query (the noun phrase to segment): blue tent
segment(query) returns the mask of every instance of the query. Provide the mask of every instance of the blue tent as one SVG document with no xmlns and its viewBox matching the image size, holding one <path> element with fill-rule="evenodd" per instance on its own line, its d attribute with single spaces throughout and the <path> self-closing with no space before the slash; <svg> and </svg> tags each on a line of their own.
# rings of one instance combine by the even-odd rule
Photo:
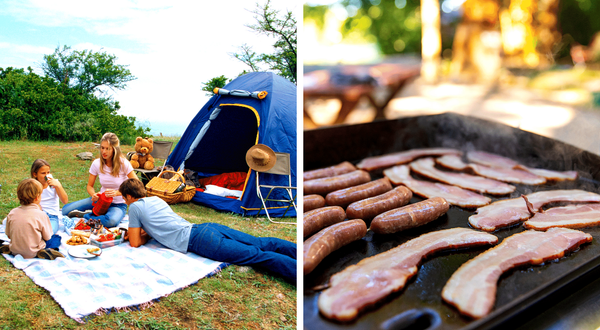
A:
<svg viewBox="0 0 600 330">
<path fill-rule="evenodd" d="M 213 195 L 202 192 L 196 192 L 193 201 L 220 211 L 249 215 L 256 215 L 262 204 L 256 193 L 256 172 L 248 167 L 245 156 L 249 148 L 256 144 L 265 144 L 275 151 L 289 153 L 292 170 L 292 186 L 296 186 L 297 139 L 296 130 L 296 86 L 284 78 L 269 72 L 253 72 L 239 77 L 222 88 L 226 90 L 266 91 L 267 95 L 264 99 L 216 94 L 206 103 L 190 123 L 166 163 L 179 170 L 188 169 L 195 171 L 202 177 L 209 177 L 223 173 L 242 172 L 247 174 L 241 199 L 235 199 Z M 278 185 L 288 185 L 288 178 L 284 176 L 260 173 L 261 184 Z M 287 207 L 279 203 L 271 202 L 267 206 L 271 216 L 282 216 Z M 287 211 L 286 216 L 297 216 L 293 207 Z"/>
</svg>

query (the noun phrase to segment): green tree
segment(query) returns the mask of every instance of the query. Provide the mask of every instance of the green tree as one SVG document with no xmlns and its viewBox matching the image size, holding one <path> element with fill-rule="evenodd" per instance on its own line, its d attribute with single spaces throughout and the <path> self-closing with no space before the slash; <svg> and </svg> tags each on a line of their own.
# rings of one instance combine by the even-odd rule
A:
<svg viewBox="0 0 600 330">
<path fill-rule="evenodd" d="M 232 80 L 227 78 L 223 75 L 222 75 L 218 77 L 215 77 L 206 82 L 202 83 L 205 86 L 201 88 L 203 89 L 201 90 L 205 91 L 207 96 L 211 96 L 215 94 L 213 94 L 213 90 L 218 87 L 219 88 L 220 88 L 224 87 L 227 83 L 231 81 Z"/>
<path fill-rule="evenodd" d="M 100 87 L 105 87 L 115 90 L 122 90 L 126 88 L 128 82 L 137 79 L 125 65 L 116 64 L 117 56 L 101 51 L 95 53 L 90 50 L 85 50 L 81 51 L 73 50 L 68 46 L 63 46 L 62 51 L 59 45 L 53 54 L 44 56 L 44 62 L 40 65 L 46 76 L 52 78 L 68 87 L 80 89 L 85 93 L 91 93 L 98 92 L 103 93 Z"/>
<path fill-rule="evenodd" d="M 265 65 L 271 70 L 295 83 L 297 80 L 297 22 L 290 10 L 280 15 L 279 11 L 272 9 L 269 0 L 263 5 L 257 4 L 253 12 L 257 24 L 247 26 L 260 34 L 275 38 L 275 43 L 273 44 L 274 52 L 270 54 L 258 54 L 253 51 L 251 47 L 245 44 L 241 46 L 239 52 L 230 54 L 230 55 L 248 65 L 252 71 L 260 71 L 261 65 Z"/>
<path fill-rule="evenodd" d="M 348 10 L 352 9 L 355 13 L 346 19 L 342 28 L 342 32 L 343 36 L 348 36 L 356 32 L 375 39 L 380 49 L 383 54 L 410 53 L 421 54 L 421 19 L 420 10 L 421 0 L 385 0 L 381 1 L 359 0 L 343 0 L 342 3 Z"/>
<path fill-rule="evenodd" d="M 26 70 L 9 68 L 4 69 L 0 68 L 0 140 L 65 141 L 98 141 L 104 132 L 110 131 L 116 133 L 124 144 L 132 144 L 137 136 L 142 136 L 150 130 L 135 126 L 135 118 L 117 114 L 120 107 L 119 103 L 108 98 L 101 98 L 77 88 L 71 88 L 49 77 L 36 75 L 30 67 Z"/>
</svg>

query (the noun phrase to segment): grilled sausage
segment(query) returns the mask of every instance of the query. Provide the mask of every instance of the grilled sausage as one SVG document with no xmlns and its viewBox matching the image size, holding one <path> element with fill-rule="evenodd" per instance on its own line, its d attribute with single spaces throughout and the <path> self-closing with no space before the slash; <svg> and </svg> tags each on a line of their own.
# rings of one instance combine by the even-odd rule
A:
<svg viewBox="0 0 600 330">
<path fill-rule="evenodd" d="M 354 186 L 368 182 L 371 180 L 369 173 L 361 170 L 357 170 L 352 172 L 331 177 L 316 179 L 304 182 L 303 186 L 305 195 L 314 194 L 325 195 L 330 192 Z"/>
<path fill-rule="evenodd" d="M 303 215 L 303 228 L 304 238 L 305 238 L 324 228 L 339 222 L 343 221 L 346 217 L 344 210 L 338 206 L 331 206 L 329 207 L 325 207 L 306 212 Z"/>
<path fill-rule="evenodd" d="M 411 190 L 404 186 L 399 186 L 383 194 L 358 201 L 349 205 L 346 210 L 346 214 L 349 219 L 356 219 L 371 220 L 376 216 L 387 211 L 404 206 L 409 202 L 413 195 Z"/>
<path fill-rule="evenodd" d="M 359 218 L 354 220 L 344 221 L 323 229 L 305 241 L 303 248 L 303 258 L 304 274 L 307 274 L 314 270 L 321 261 L 328 255 L 334 251 L 352 242 L 360 239 L 366 235 L 367 229 L 365 222 Z"/>
<path fill-rule="evenodd" d="M 376 216 L 371 223 L 370 228 L 373 232 L 380 234 L 388 234 L 423 225 L 436 219 L 447 212 L 449 208 L 449 203 L 443 198 L 439 197 L 435 197 L 420 202 L 391 210 Z"/>
<path fill-rule="evenodd" d="M 327 194 L 325 198 L 327 205 L 333 206 L 335 205 L 345 207 L 354 202 L 367 198 L 380 195 L 391 190 L 392 186 L 388 178 L 382 178 L 359 185 L 335 191 Z"/>
<path fill-rule="evenodd" d="M 351 172 L 357 170 L 357 168 L 349 162 L 345 161 L 341 163 L 333 166 L 304 172 L 303 176 L 303 180 L 307 181 L 321 178 L 334 176 Z"/>
<path fill-rule="evenodd" d="M 325 200 L 322 196 L 314 194 L 310 195 L 307 195 L 303 197 L 303 208 L 304 212 L 307 212 L 314 209 L 320 208 L 325 206 Z"/>
</svg>

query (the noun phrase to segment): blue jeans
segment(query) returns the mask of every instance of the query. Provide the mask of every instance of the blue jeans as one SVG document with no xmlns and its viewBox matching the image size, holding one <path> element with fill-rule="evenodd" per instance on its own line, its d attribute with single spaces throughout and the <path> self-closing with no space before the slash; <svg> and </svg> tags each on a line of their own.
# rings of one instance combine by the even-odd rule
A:
<svg viewBox="0 0 600 330">
<path fill-rule="evenodd" d="M 119 224 L 126 214 L 127 206 L 125 203 L 112 203 L 105 215 L 97 216 L 92 213 L 83 216 L 87 219 L 99 219 L 104 227 L 114 227 Z M 62 211 L 63 215 L 68 215 L 68 213 L 74 210 L 84 211 L 93 209 L 92 199 L 91 197 L 86 199 L 69 203 L 63 206 Z"/>
<path fill-rule="evenodd" d="M 53 234 L 56 234 L 59 229 L 59 217 L 56 215 L 49 214 L 48 212 L 44 211 L 48 216 L 49 217 L 53 232 Z"/>
<path fill-rule="evenodd" d="M 58 235 L 54 235 L 47 241 L 46 242 L 46 248 L 54 249 L 58 251 L 59 248 L 61 244 L 61 237 Z"/>
<path fill-rule="evenodd" d="M 290 283 L 296 284 L 296 244 L 279 238 L 263 237 L 256 237 L 216 223 L 207 223 L 203 224 L 194 224 L 191 230 L 188 251 L 213 260 L 240 265 L 256 266 L 274 273 L 280 276 Z"/>
</svg>

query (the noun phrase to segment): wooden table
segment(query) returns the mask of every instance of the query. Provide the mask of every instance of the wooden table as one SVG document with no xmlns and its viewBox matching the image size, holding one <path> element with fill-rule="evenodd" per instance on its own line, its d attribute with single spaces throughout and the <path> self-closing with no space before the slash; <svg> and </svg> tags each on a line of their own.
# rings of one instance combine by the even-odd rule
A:
<svg viewBox="0 0 600 330">
<path fill-rule="evenodd" d="M 341 100 L 341 107 L 334 124 L 342 124 L 349 114 L 356 106 L 362 97 L 366 97 L 376 110 L 375 119 L 384 119 L 384 109 L 395 96 L 408 82 L 420 74 L 420 65 L 409 65 L 385 63 L 374 65 L 358 65 L 338 66 L 326 69 L 309 72 L 304 75 L 304 119 L 310 123 L 314 123 L 307 112 L 306 101 L 310 99 L 323 98 L 335 98 Z M 379 103 L 373 95 L 378 87 L 386 87 L 390 92 L 383 101 Z"/>
</svg>

